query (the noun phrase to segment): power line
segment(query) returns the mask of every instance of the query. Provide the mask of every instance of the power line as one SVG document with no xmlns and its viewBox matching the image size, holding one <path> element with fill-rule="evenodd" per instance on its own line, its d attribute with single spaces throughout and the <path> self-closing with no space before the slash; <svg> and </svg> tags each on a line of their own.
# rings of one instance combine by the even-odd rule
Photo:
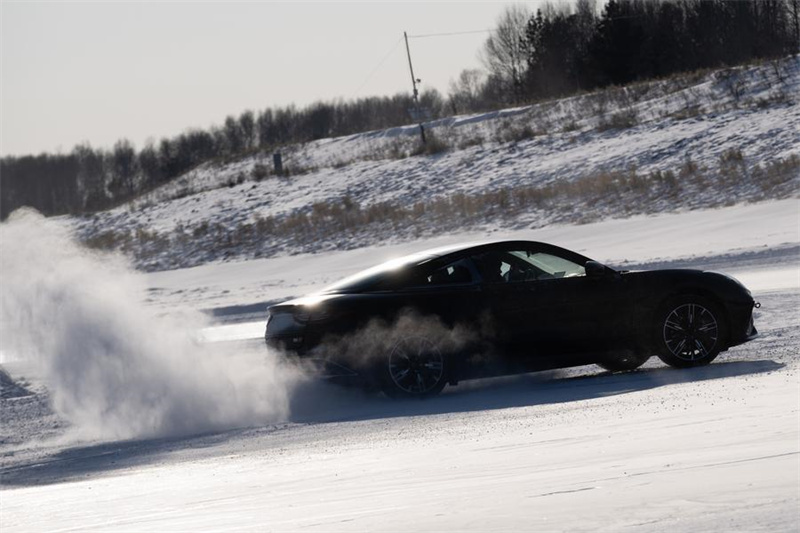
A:
<svg viewBox="0 0 800 533">
<path fill-rule="evenodd" d="M 485 33 L 489 33 L 495 30 L 489 29 L 484 29 L 482 30 L 462 31 L 458 32 L 436 33 L 430 34 L 412 35 L 408 35 L 408 38 L 412 39 L 417 38 L 424 38 L 435 37 L 450 36 L 472 34 Z"/>
<path fill-rule="evenodd" d="M 363 81 L 355 92 L 357 95 L 361 90 L 371 79 L 374 75 L 383 65 L 393 53 L 397 47 L 403 39 L 402 35 L 392 46 L 389 50 L 377 65 Z"/>
</svg>

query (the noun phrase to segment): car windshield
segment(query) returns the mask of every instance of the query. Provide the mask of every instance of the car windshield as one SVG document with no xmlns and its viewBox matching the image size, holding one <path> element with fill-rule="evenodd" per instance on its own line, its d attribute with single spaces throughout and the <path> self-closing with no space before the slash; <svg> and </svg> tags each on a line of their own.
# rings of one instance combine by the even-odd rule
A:
<svg viewBox="0 0 800 533">
<path fill-rule="evenodd" d="M 524 252 L 510 252 L 515 256 L 531 264 L 544 273 L 549 277 L 557 278 L 564 277 L 568 277 L 585 276 L 585 267 L 565 258 L 546 253 L 538 252 L 534 253 L 522 251 Z"/>
<path fill-rule="evenodd" d="M 549 279 L 581 276 L 585 276 L 585 267 L 566 258 L 543 252 L 536 252 L 528 250 L 500 251 L 494 250 L 479 255 L 474 258 L 481 271 L 484 280 L 491 283 L 536 281 Z"/>
<path fill-rule="evenodd" d="M 401 277 L 403 272 L 407 272 L 409 268 L 418 265 L 437 256 L 428 252 L 422 252 L 390 260 L 378 265 L 357 273 L 338 282 L 324 289 L 323 292 L 356 292 L 368 290 L 383 284 L 382 282 L 388 279 L 396 276 Z"/>
</svg>

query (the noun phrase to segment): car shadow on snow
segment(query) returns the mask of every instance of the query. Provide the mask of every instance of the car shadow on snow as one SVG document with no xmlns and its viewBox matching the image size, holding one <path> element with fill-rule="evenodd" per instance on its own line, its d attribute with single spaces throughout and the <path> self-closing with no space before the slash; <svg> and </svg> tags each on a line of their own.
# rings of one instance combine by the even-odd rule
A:
<svg viewBox="0 0 800 533">
<path fill-rule="evenodd" d="M 425 401 L 413 400 L 390 400 L 385 397 L 314 382 L 305 383 L 292 394 L 290 421 L 286 424 L 266 427 L 237 429 L 223 432 L 182 437 L 137 440 L 77 445 L 67 448 L 57 448 L 54 453 L 23 454 L 19 457 L 6 453 L 0 466 L 0 484 L 4 489 L 87 480 L 142 466 L 155 466 L 216 456 L 220 446 L 234 442 L 240 450 L 271 447 L 273 434 L 290 430 L 298 424 L 319 424 L 392 418 L 424 416 L 565 403 L 631 393 L 668 385 L 757 374 L 779 370 L 786 365 L 769 360 L 720 362 L 700 368 L 682 370 L 660 367 L 646 367 L 637 371 L 617 374 L 593 370 L 589 367 L 462 382 L 458 387 L 447 387 L 440 396 Z"/>
<path fill-rule="evenodd" d="M 15 453 L 4 453 L 0 465 L 0 489 L 29 486 L 37 486 L 88 480 L 124 470 L 190 461 L 217 455 L 213 450 L 228 442 L 272 433 L 289 424 L 275 426 L 234 429 L 222 432 L 171 437 L 116 441 L 97 443 L 82 443 L 66 448 L 59 448 L 50 454 L 45 451 L 16 459 Z"/>
<path fill-rule="evenodd" d="M 392 400 L 376 395 L 370 396 L 362 392 L 331 387 L 323 396 L 319 387 L 308 394 L 295 394 L 291 408 L 293 422 L 316 423 L 367 420 L 381 418 L 422 416 L 565 403 L 642 391 L 668 385 L 725 378 L 776 371 L 786 365 L 770 360 L 718 362 L 708 366 L 689 369 L 675 369 L 667 367 L 647 367 L 626 373 L 609 373 L 592 366 L 462 382 L 457 387 L 448 387 L 437 397 L 425 400 Z"/>
</svg>

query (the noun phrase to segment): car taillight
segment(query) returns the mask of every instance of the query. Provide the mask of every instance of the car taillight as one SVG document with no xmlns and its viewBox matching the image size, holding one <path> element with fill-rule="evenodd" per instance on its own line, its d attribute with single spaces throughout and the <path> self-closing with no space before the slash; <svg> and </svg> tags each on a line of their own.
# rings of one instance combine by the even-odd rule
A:
<svg viewBox="0 0 800 533">
<path fill-rule="evenodd" d="M 299 312 L 296 311 L 292 313 L 294 319 L 298 322 L 304 324 L 310 321 L 311 319 L 311 314 L 303 311 Z"/>
<path fill-rule="evenodd" d="M 311 323 L 322 321 L 330 317 L 329 310 L 318 308 L 310 308 L 303 306 L 298 306 L 293 308 L 281 308 L 268 312 L 267 317 L 266 330 L 269 335 L 285 335 L 295 331 L 301 330 Z"/>
<path fill-rule="evenodd" d="M 331 315 L 330 310 L 321 308 L 317 309 L 305 309 L 293 311 L 293 316 L 297 322 L 304 324 L 311 322 L 317 322 L 328 319 Z"/>
</svg>

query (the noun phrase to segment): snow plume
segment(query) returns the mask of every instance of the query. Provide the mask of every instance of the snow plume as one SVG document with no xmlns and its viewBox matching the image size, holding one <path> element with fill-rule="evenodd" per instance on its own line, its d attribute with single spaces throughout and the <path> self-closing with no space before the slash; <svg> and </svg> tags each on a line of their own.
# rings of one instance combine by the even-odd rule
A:
<svg viewBox="0 0 800 533">
<path fill-rule="evenodd" d="M 377 317 L 358 330 L 347 335 L 327 337 L 319 348 L 321 355 L 326 353 L 335 354 L 337 359 L 343 361 L 353 368 L 365 368 L 384 362 L 378 358 L 389 355 L 398 345 L 408 347 L 413 351 L 427 346 L 447 356 L 461 353 L 471 347 L 475 347 L 481 336 L 478 330 L 462 325 L 448 326 L 437 317 L 432 315 L 424 316 L 410 309 L 402 310 L 390 323 Z M 479 329 L 486 329 L 489 320 L 482 320 Z M 486 357 L 482 352 L 475 356 Z"/>
<path fill-rule="evenodd" d="M 144 303 L 145 291 L 140 278 L 121 257 L 87 250 L 79 245 L 68 231 L 31 210 L 19 210 L 0 226 L 0 328 L 0 351 L 34 361 L 49 388 L 54 408 L 73 424 L 83 438 L 125 438 L 179 435 L 281 421 L 288 416 L 289 395 L 300 378 L 299 372 L 277 362 L 262 349 L 233 349 L 197 342 L 196 333 L 204 324 L 201 315 L 189 313 L 178 318 L 156 316 Z"/>
</svg>

